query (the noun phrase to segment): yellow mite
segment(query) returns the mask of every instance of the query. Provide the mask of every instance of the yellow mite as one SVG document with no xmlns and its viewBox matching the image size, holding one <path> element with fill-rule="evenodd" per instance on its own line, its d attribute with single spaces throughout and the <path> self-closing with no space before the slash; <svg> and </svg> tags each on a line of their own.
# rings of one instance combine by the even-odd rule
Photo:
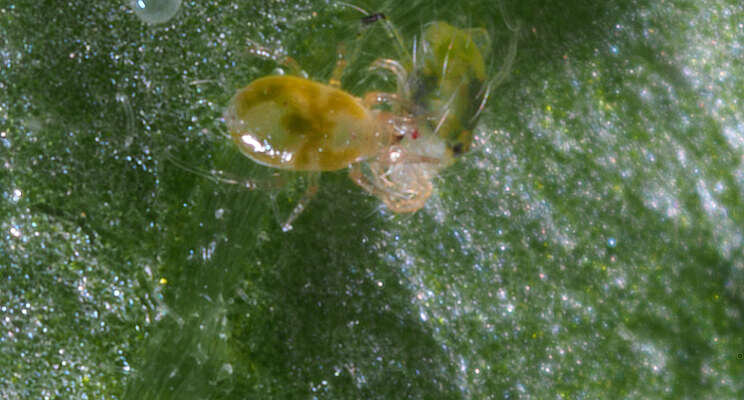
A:
<svg viewBox="0 0 744 400">
<path fill-rule="evenodd" d="M 370 109 L 358 99 L 340 89 L 295 76 L 270 76 L 258 79 L 237 93 L 231 102 L 225 114 L 226 123 L 235 142 L 244 154 L 259 163 L 271 167 L 301 171 L 330 171 L 342 169 L 376 156 L 391 140 L 390 128 L 382 121 L 378 120 L 379 113 Z"/>
<path fill-rule="evenodd" d="M 504 66 L 496 78 L 489 81 L 485 61 L 490 55 L 490 39 L 484 29 L 460 29 L 440 21 L 429 24 L 419 40 L 415 41 L 413 57 L 406 51 L 399 34 L 390 24 L 385 25 L 397 42 L 403 60 L 377 59 L 370 68 L 392 72 L 397 79 L 397 93 L 370 92 L 360 99 L 342 90 L 339 85 L 344 63 L 341 58 L 328 85 L 297 76 L 270 76 L 257 79 L 236 93 L 225 111 L 224 118 L 231 137 L 243 154 L 260 164 L 275 168 L 316 173 L 350 168 L 350 178 L 365 190 L 381 199 L 395 213 L 413 212 L 422 208 L 432 191 L 431 180 L 444 168 L 469 149 L 475 124 L 493 86 L 504 77 L 514 57 L 516 46 L 516 36 L 512 41 Z M 299 202 L 282 227 L 286 232 L 317 190 L 317 178 L 313 178 L 305 196 Z"/>
</svg>

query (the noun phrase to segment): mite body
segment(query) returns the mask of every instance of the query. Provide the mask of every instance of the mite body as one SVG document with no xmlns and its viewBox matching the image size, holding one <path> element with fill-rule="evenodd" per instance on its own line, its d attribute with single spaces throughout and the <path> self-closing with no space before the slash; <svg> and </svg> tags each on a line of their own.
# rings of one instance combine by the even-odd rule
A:
<svg viewBox="0 0 744 400">
<path fill-rule="evenodd" d="M 358 99 L 340 89 L 299 77 L 289 76 L 271 76 L 258 79 L 237 93 L 230 103 L 225 115 L 226 124 L 235 143 L 246 156 L 261 164 L 271 167 L 301 171 L 329 171 L 342 169 L 375 156 L 390 142 L 390 131 L 377 119 L 379 112 L 369 109 Z"/>
<path fill-rule="evenodd" d="M 501 70 L 496 77 L 489 79 L 486 61 L 491 55 L 490 38 L 485 29 L 461 29 L 440 21 L 428 24 L 421 37 L 414 40 L 413 52 L 408 52 L 399 33 L 383 18 L 374 18 L 385 25 L 399 46 L 400 60 L 380 59 L 373 62 L 371 69 L 391 73 L 397 79 L 396 93 L 368 92 L 361 100 L 340 89 L 340 80 L 345 62 L 340 58 L 329 85 L 297 76 L 270 76 L 257 79 L 236 93 L 225 111 L 224 118 L 232 139 L 244 154 L 256 162 L 271 167 L 288 170 L 316 172 L 349 168 L 351 180 L 383 201 L 395 213 L 413 212 L 422 208 L 432 191 L 432 181 L 441 170 L 470 148 L 473 135 L 472 131 L 493 87 L 506 75 L 516 52 L 516 34 L 511 43 Z M 313 183 L 283 226 L 284 231 L 291 229 L 291 223 L 305 207 L 317 188 Z"/>
</svg>

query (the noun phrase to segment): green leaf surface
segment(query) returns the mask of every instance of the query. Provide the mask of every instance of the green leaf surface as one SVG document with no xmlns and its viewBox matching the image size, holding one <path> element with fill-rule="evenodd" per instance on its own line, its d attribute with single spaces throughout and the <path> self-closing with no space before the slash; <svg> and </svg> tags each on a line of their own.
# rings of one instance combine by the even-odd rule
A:
<svg viewBox="0 0 744 400">
<path fill-rule="evenodd" d="M 247 160 L 226 138 L 222 113 L 235 91 L 278 67 L 252 53 L 254 43 L 296 60 L 313 80 L 327 81 L 336 63 L 336 49 L 343 42 L 350 62 L 342 87 L 358 97 L 371 90 L 394 90 L 395 82 L 366 68 L 376 58 L 397 56 L 383 23 L 361 24 L 362 13 L 343 2 L 310 0 L 277 2 L 143 0 L 142 5 L 181 6 L 166 23 L 148 24 L 166 16 L 138 17 L 136 2 L 0 0 L 0 399 L 221 399 L 272 398 L 335 399 L 649 399 L 736 399 L 744 397 L 744 122 L 744 7 L 738 0 L 664 1 L 365 1 L 352 6 L 379 13 L 399 29 L 408 46 L 429 22 L 440 20 L 465 28 L 484 28 L 490 33 L 494 54 L 503 55 L 511 34 L 503 20 L 520 23 L 518 54 L 508 77 L 492 94 L 478 126 L 474 148 L 435 179 L 435 191 L 422 211 L 397 216 L 352 182 L 345 171 L 323 173 L 319 192 L 286 234 L 278 223 L 290 213 L 308 184 L 307 175 L 272 170 Z M 218 182 L 215 175 L 263 185 L 255 189 Z"/>
</svg>

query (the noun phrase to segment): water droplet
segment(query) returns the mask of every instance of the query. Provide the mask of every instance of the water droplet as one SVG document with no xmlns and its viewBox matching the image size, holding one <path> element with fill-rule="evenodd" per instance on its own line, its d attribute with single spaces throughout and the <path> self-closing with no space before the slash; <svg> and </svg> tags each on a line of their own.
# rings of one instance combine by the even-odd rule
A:
<svg viewBox="0 0 744 400">
<path fill-rule="evenodd" d="M 136 15 L 144 22 L 148 24 L 158 24 L 166 22 L 174 16 L 180 8 L 181 4 L 181 0 L 131 0 L 131 6 Z"/>
</svg>

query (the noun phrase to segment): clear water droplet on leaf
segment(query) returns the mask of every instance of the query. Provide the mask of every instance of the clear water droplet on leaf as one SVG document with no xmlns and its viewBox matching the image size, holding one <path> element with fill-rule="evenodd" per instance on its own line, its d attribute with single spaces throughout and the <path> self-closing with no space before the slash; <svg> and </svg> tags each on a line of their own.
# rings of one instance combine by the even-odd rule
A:
<svg viewBox="0 0 744 400">
<path fill-rule="evenodd" d="M 178 11 L 181 5 L 182 0 L 131 0 L 130 4 L 136 15 L 144 22 L 148 24 L 158 24 L 166 22 L 172 18 Z"/>
</svg>

